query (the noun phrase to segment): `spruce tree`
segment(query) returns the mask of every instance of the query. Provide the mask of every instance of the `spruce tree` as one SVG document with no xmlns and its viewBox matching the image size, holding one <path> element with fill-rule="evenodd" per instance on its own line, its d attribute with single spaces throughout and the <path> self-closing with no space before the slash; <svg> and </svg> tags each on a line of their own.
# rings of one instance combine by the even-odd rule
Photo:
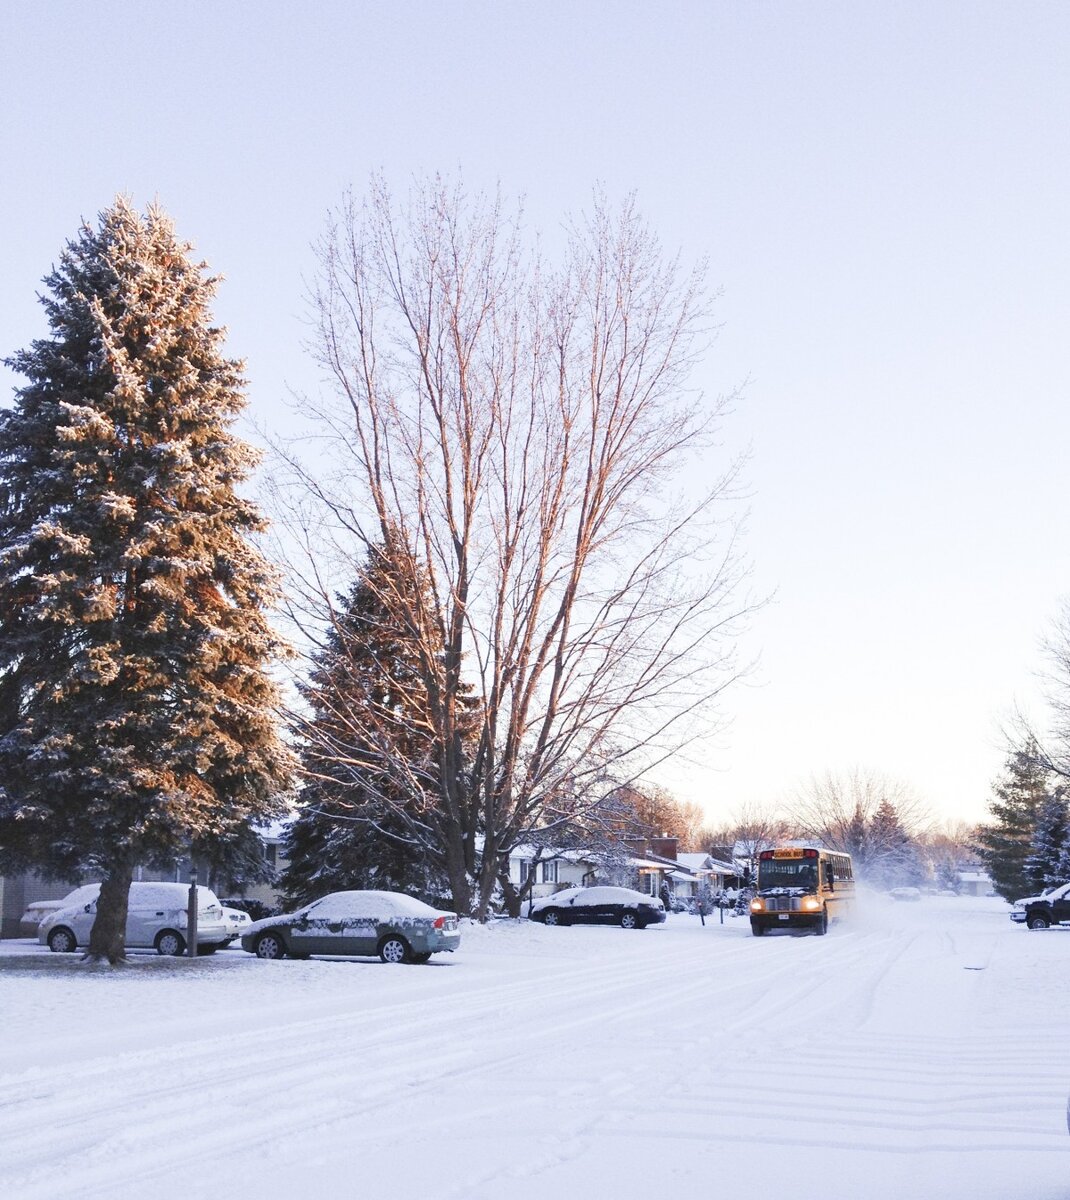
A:
<svg viewBox="0 0 1070 1200">
<path fill-rule="evenodd" d="M 436 825 L 439 761 L 417 640 L 401 615 L 413 605 L 397 603 L 399 592 L 428 584 L 391 536 L 374 549 L 350 592 L 339 598 L 303 692 L 311 714 L 300 726 L 302 765 L 306 781 L 300 813 L 291 828 L 284 851 L 290 862 L 282 881 L 288 902 L 301 903 L 331 891 L 358 888 L 385 888 L 437 895 L 448 889 Z"/>
<path fill-rule="evenodd" d="M 243 821 L 273 813 L 291 766 L 275 722 L 279 696 L 268 669 L 281 648 L 265 614 L 277 591 L 276 574 L 251 540 L 265 525 L 255 506 L 236 491 L 254 467 L 256 454 L 230 431 L 244 403 L 241 363 L 222 356 L 223 331 L 211 325 L 209 306 L 217 284 L 176 237 L 171 220 L 155 205 L 142 217 L 122 198 L 68 243 L 42 297 L 51 333 L 7 361 L 27 381 L 0 422 L 0 869 L 32 868 L 57 878 L 99 873 L 103 881 L 89 952 L 113 962 L 122 958 L 128 886 L 136 863 L 166 863 L 195 843 L 230 836 Z"/>
<path fill-rule="evenodd" d="M 1067 798 L 1063 788 L 1056 788 L 1051 795 L 1045 797 L 1038 805 L 1035 824 L 1024 868 L 1031 890 L 1037 892 L 1043 891 L 1067 881 L 1070 877 L 1063 874 L 1063 853 L 1067 843 Z"/>
<path fill-rule="evenodd" d="M 1051 776 L 1034 741 L 1030 739 L 1023 748 L 1011 754 L 1007 761 L 1004 775 L 993 787 L 993 797 L 988 806 L 993 821 L 979 828 L 977 851 L 993 883 L 994 891 L 1011 902 L 1031 892 L 1032 886 L 1025 863 L 1030 854 L 1040 806 L 1051 796 Z"/>
</svg>

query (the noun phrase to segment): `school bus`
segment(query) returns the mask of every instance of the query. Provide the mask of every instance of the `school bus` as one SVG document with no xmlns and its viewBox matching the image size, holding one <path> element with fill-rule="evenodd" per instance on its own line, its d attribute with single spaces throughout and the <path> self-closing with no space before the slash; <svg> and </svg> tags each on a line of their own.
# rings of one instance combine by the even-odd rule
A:
<svg viewBox="0 0 1070 1200">
<path fill-rule="evenodd" d="M 854 880 L 851 859 L 848 854 L 815 847 L 784 846 L 761 851 L 758 858 L 757 891 L 749 906 L 752 934 L 759 937 L 772 928 L 810 927 L 821 936 L 827 932 L 830 919 L 845 914 L 854 896 Z"/>
</svg>

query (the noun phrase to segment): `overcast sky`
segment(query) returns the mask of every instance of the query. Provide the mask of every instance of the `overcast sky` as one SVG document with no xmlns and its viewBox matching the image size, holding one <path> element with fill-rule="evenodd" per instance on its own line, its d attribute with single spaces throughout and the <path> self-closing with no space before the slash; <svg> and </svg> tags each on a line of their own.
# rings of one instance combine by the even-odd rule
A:
<svg viewBox="0 0 1070 1200">
<path fill-rule="evenodd" d="M 719 817 L 744 803 L 776 803 L 815 773 L 862 767 L 905 782 L 942 817 L 979 818 L 1005 754 L 999 727 L 1015 704 L 1038 707 L 1039 643 L 1070 587 L 1066 534 L 1070 504 L 1061 452 L 1070 441 L 1068 323 L 1070 315 L 1070 3 L 903 2 L 491 3 L 56 3 L 0 7 L 0 356 L 45 332 L 36 291 L 64 241 L 123 190 L 141 207 L 157 196 L 204 258 L 225 277 L 215 315 L 230 328 L 229 352 L 247 360 L 252 421 L 285 429 L 287 391 L 318 386 L 303 349 L 303 295 L 327 209 L 379 169 L 402 191 L 414 174 L 461 171 L 472 186 L 525 195 L 531 225 L 551 229 L 586 206 L 597 183 L 614 199 L 632 191 L 668 250 L 709 260 L 723 329 L 700 377 L 709 394 L 747 384 L 725 436 L 732 449 L 751 445 L 749 551 L 757 589 L 777 596 L 755 622 L 744 653 L 762 656 L 750 683 L 725 698 L 732 725 L 713 752 L 680 763 L 668 783 Z M 0 396 L 6 403 L 16 378 L 0 368 Z"/>
</svg>

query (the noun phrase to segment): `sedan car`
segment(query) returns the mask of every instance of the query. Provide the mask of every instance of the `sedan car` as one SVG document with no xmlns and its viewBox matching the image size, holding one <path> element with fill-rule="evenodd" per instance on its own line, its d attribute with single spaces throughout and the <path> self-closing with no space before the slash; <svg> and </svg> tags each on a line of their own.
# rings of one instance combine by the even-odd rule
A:
<svg viewBox="0 0 1070 1200">
<path fill-rule="evenodd" d="M 134 882 L 130 885 L 125 940 L 126 948 L 155 948 L 158 954 L 178 956 L 186 952 L 187 907 L 189 888 L 187 884 L 160 882 Z M 99 885 L 93 885 L 92 897 L 87 902 L 59 910 L 43 919 L 38 932 L 38 941 L 58 953 L 68 953 L 88 946 L 90 934 L 96 915 Z M 210 954 L 230 941 L 218 899 L 208 888 L 198 887 L 197 949 L 199 954 Z"/>
<path fill-rule="evenodd" d="M 242 948 L 263 959 L 306 958 L 312 955 L 379 956 L 384 963 L 426 963 L 434 952 L 454 952 L 461 942 L 457 915 L 436 909 L 407 894 L 388 891 L 336 891 L 290 914 L 275 916 L 253 923 L 241 935 Z"/>
<path fill-rule="evenodd" d="M 535 901 L 529 912 L 530 918 L 551 926 L 583 923 L 617 925 L 627 929 L 641 929 L 648 925 L 666 921 L 666 913 L 661 899 L 627 888 L 612 886 L 593 886 L 567 889 Z"/>
</svg>

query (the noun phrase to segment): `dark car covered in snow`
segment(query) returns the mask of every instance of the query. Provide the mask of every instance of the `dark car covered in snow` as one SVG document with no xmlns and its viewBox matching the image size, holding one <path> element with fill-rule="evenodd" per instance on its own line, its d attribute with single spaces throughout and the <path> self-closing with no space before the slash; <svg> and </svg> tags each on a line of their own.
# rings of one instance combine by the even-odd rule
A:
<svg viewBox="0 0 1070 1200">
<path fill-rule="evenodd" d="M 388 891 L 365 890 L 336 892 L 311 903 L 293 913 L 269 917 L 248 926 L 241 934 L 241 947 L 263 959 L 308 958 L 313 955 L 354 956 L 378 956 L 386 963 L 426 963 L 434 953 L 455 951 L 461 942 L 457 915 L 437 910 L 408 894 Z"/>
<path fill-rule="evenodd" d="M 576 924 L 603 924 L 640 929 L 666 920 L 665 907 L 660 899 L 628 888 L 612 886 L 594 886 L 567 889 L 535 901 L 529 912 L 530 918 L 552 926 Z"/>
</svg>

